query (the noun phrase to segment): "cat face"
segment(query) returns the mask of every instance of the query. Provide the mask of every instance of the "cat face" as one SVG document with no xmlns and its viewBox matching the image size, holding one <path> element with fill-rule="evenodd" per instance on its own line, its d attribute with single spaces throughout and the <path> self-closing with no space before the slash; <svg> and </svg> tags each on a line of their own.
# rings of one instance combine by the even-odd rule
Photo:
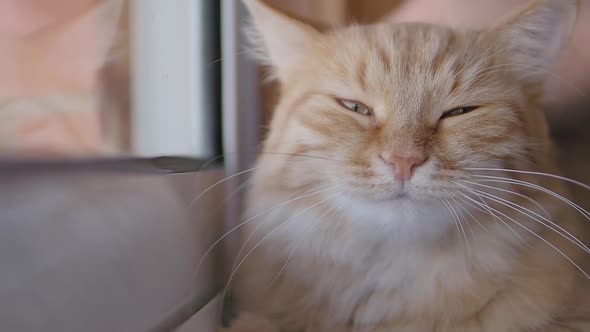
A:
<svg viewBox="0 0 590 332">
<path fill-rule="evenodd" d="M 350 191 L 356 188 L 377 199 L 416 198 L 444 195 L 444 188 L 452 185 L 451 180 L 470 167 L 499 167 L 501 162 L 516 156 L 526 158 L 526 125 L 517 87 L 505 73 L 487 69 L 502 61 L 484 54 L 494 54 L 492 39 L 476 34 L 461 34 L 437 27 L 422 25 L 405 25 L 397 27 L 384 25 L 351 28 L 322 38 L 316 50 L 303 60 L 291 75 L 285 98 L 293 101 L 284 105 L 279 111 L 287 113 L 279 133 L 271 137 L 281 141 L 269 150 L 324 157 L 333 161 L 308 160 L 286 165 L 286 169 L 303 167 L 307 163 L 314 166 L 314 171 L 302 173 L 297 178 L 305 177 L 314 182 L 332 181 Z"/>
<path fill-rule="evenodd" d="M 289 159 L 263 155 L 261 163 L 276 184 L 286 189 L 307 186 L 334 186 L 343 193 L 371 201 L 428 200 L 448 197 L 450 192 L 458 188 L 457 180 L 468 176 L 472 167 L 521 168 L 536 164 L 545 157 L 547 137 L 543 116 L 537 108 L 545 73 L 555 59 L 571 25 L 576 2 L 562 1 L 539 1 L 499 27 L 485 31 L 458 31 L 434 25 L 416 24 L 357 26 L 322 32 L 276 11 L 258 1 L 247 1 L 260 34 L 266 61 L 274 67 L 274 75 L 282 82 L 282 97 L 276 111 L 265 147 L 266 152 L 292 155 Z"/>
</svg>

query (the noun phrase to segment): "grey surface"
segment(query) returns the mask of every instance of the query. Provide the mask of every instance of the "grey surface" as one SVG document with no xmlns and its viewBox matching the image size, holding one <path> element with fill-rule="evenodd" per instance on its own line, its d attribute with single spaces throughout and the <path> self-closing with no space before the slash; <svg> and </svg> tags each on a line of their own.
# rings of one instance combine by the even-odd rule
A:
<svg viewBox="0 0 590 332">
<path fill-rule="evenodd" d="M 168 174 L 196 172 L 209 169 L 215 169 L 220 167 L 220 157 L 207 160 L 185 157 L 163 156 L 162 157 L 146 158 L 137 157 L 121 158 L 107 158 L 93 159 L 63 160 L 31 159 L 27 160 L 19 159 L 0 159 L 0 173 L 6 174 L 21 173 L 25 172 L 35 174 L 42 172 L 46 173 L 51 172 L 65 173 L 66 172 L 89 172 L 100 173 L 113 172 L 118 173 L 129 172 L 136 175 L 141 174 Z"/>
<path fill-rule="evenodd" d="M 223 185 L 209 192 L 191 207 L 191 202 L 198 194 L 222 177 L 220 170 L 164 175 L 156 171 L 140 171 L 126 168 L 123 161 L 115 162 L 105 168 L 103 163 L 88 162 L 76 165 L 72 164 L 46 168 L 35 165 L 0 163 L 0 331 L 24 332 L 37 331 L 141 331 L 166 330 L 188 318 L 213 294 L 217 285 L 216 268 L 219 258 L 215 250 L 195 277 L 196 265 L 210 244 L 218 238 L 223 222 Z"/>
</svg>

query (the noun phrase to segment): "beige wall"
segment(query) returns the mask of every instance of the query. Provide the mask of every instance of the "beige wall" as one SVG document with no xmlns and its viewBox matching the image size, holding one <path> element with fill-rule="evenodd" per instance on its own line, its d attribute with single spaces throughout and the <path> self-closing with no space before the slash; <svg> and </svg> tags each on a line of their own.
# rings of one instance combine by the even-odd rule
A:
<svg viewBox="0 0 590 332">
<path fill-rule="evenodd" d="M 302 0 L 298 1 L 286 0 L 270 0 L 270 2 L 280 7 L 304 17 L 317 21 L 330 24 L 337 23 L 341 23 L 350 20 L 361 22 L 370 22 L 376 20 L 393 9 L 403 1 L 401 0 L 320 0 Z"/>
<path fill-rule="evenodd" d="M 347 0 L 348 4 L 347 13 L 348 17 L 362 23 L 373 22 L 392 11 L 404 1 L 402 0 L 371 0 L 367 1 L 361 0 Z"/>
<path fill-rule="evenodd" d="M 109 152 L 103 136 L 98 102 L 104 83 L 102 70 L 115 33 L 121 0 L 0 0 L 0 74 L 0 154 L 59 157 L 104 154 Z"/>
<path fill-rule="evenodd" d="M 269 2 L 287 11 L 306 18 L 324 23 L 341 23 L 346 17 L 347 0 L 301 0 L 297 1 L 289 0 L 270 0 Z"/>
</svg>

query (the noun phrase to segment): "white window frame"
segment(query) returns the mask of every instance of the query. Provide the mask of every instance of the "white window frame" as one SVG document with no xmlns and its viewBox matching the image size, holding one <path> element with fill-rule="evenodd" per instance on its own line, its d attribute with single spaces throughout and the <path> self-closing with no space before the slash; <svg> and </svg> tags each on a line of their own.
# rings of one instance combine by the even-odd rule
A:
<svg viewBox="0 0 590 332">
<path fill-rule="evenodd" d="M 260 113 L 260 93 L 258 71 L 258 66 L 253 58 L 245 48 L 243 29 L 243 25 L 248 15 L 245 7 L 241 1 L 231 0 L 221 0 L 222 32 L 222 85 L 223 97 L 222 101 L 223 115 L 223 136 L 226 165 L 226 170 L 231 173 L 235 173 L 250 167 L 256 159 L 259 142 L 259 131 L 261 122 Z"/>
<path fill-rule="evenodd" d="M 209 159 L 212 155 L 215 142 L 212 140 L 209 115 L 204 111 L 206 98 L 203 94 L 207 85 L 201 56 L 205 31 L 196 22 L 204 16 L 202 0 L 131 0 L 131 31 L 133 68 L 132 73 L 132 138 L 133 154 L 146 157 L 177 155 Z M 235 174 L 252 166 L 256 158 L 259 144 L 260 114 L 260 95 L 257 63 L 244 50 L 242 26 L 248 13 L 240 0 L 219 0 L 221 19 L 221 90 L 222 134 L 224 158 L 224 168 L 227 175 Z M 227 200 L 225 213 L 226 229 L 232 229 L 239 219 L 239 199 Z M 229 258 L 236 252 L 232 240 L 224 242 Z M 227 181 L 226 192 L 233 192 L 239 185 L 238 181 Z M 185 324 L 201 324 L 202 317 L 197 315 Z"/>
<path fill-rule="evenodd" d="M 134 154 L 146 157 L 168 155 L 187 156 L 203 158 L 210 157 L 213 152 L 213 143 L 208 126 L 208 115 L 204 110 L 205 88 L 203 64 L 199 60 L 202 50 L 204 34 L 199 23 L 203 13 L 203 2 L 198 0 L 131 0 L 131 43 L 133 64 L 132 73 L 132 149 Z"/>
<path fill-rule="evenodd" d="M 212 158 L 214 143 L 211 133 L 209 113 L 204 112 L 207 82 L 205 78 L 203 64 L 200 58 L 204 52 L 202 48 L 205 32 L 197 22 L 203 17 L 203 2 L 199 0 L 131 0 L 132 68 L 132 144 L 134 154 L 149 157 L 165 155 L 177 155 L 204 158 Z M 222 70 L 222 130 L 225 166 L 228 172 L 232 173 L 250 166 L 255 159 L 259 138 L 260 115 L 258 67 L 254 61 L 244 50 L 242 24 L 247 13 L 240 0 L 220 0 L 222 18 L 221 22 Z"/>
</svg>

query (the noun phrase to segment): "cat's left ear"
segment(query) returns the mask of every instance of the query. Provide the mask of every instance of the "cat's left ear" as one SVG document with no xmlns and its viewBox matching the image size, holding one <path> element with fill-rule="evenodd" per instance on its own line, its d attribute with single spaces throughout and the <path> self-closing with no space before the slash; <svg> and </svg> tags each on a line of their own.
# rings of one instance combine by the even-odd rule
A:
<svg viewBox="0 0 590 332">
<path fill-rule="evenodd" d="M 247 31 L 251 40 L 259 55 L 258 60 L 273 67 L 276 76 L 280 79 L 284 78 L 284 74 L 292 68 L 311 47 L 314 41 L 320 34 L 316 28 L 292 16 L 282 12 L 266 3 L 262 0 L 243 0 L 251 15 L 252 19 L 252 25 L 250 31 Z"/>
<path fill-rule="evenodd" d="M 506 49 L 510 63 L 506 65 L 514 65 L 515 71 L 523 73 L 525 79 L 537 81 L 545 81 L 548 72 L 556 63 L 570 36 L 576 21 L 579 3 L 577 0 L 536 0 L 526 8 L 510 18 L 498 28 L 500 35 L 501 41 Z"/>
</svg>

